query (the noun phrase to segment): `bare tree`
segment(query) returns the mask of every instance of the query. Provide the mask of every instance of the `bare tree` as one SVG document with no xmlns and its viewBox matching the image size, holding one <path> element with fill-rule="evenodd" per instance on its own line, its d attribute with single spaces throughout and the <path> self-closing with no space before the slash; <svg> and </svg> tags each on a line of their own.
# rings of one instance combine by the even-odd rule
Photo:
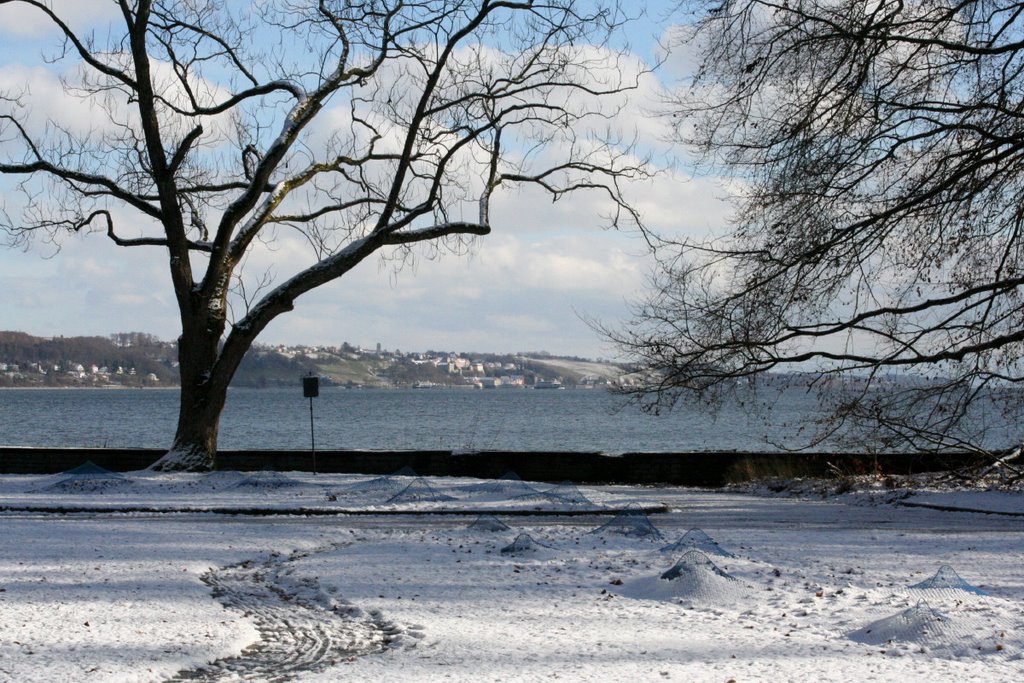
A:
<svg viewBox="0 0 1024 683">
<path fill-rule="evenodd" d="M 828 430 L 848 421 L 871 423 L 890 446 L 935 448 L 979 446 L 968 425 L 979 399 L 1007 406 L 1022 375 L 1024 255 L 1024 3 L 1007 0 L 692 0 L 678 6 L 686 17 L 674 36 L 676 49 L 697 52 L 695 76 L 666 101 L 677 138 L 695 150 L 704 171 L 728 176 L 735 204 L 734 222 L 722 237 L 701 241 L 662 241 L 651 296 L 637 305 L 632 326 L 611 336 L 637 360 L 645 380 L 633 393 L 651 409 L 668 406 L 688 392 L 703 396 L 773 370 L 814 368 L 822 381 L 845 387 Z M 896 390 L 878 393 L 881 378 Z M 1020 444 L 1019 432 L 1006 445 Z"/>
<path fill-rule="evenodd" d="M 499 188 L 532 184 L 557 199 L 577 191 L 599 191 L 612 224 L 637 218 L 620 193 L 620 180 L 644 174 L 644 165 L 604 133 L 624 93 L 637 85 L 616 69 L 616 53 L 605 47 L 625 17 L 614 5 L 570 0 L 346 0 L 272 0 L 256 3 L 221 0 L 114 0 L 121 22 L 82 36 L 43 0 L 0 0 L 0 5 L 30 6 L 49 19 L 59 38 L 51 63 L 72 65 L 62 73 L 68 92 L 103 107 L 110 123 L 83 133 L 52 119 L 41 127 L 31 119 L 32 89 L 4 95 L 0 126 L 0 173 L 17 178 L 22 200 L 2 226 L 16 243 L 38 233 L 102 231 L 119 246 L 166 249 L 180 318 L 181 407 L 174 444 L 155 467 L 203 469 L 214 465 L 219 421 L 229 383 L 245 352 L 268 323 L 291 309 L 302 294 L 341 277 L 369 256 L 422 243 L 454 249 L 490 231 L 490 199 Z M 264 277 L 242 289 L 235 320 L 230 319 L 229 293 L 249 253 L 285 230 L 301 233 L 315 255 L 308 266 L 271 286 Z"/>
</svg>

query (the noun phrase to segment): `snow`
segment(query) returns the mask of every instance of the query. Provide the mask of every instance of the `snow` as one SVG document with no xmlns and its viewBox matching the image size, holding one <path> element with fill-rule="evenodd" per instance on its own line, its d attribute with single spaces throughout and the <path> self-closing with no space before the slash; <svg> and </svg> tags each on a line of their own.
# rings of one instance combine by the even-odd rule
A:
<svg viewBox="0 0 1024 683">
<path fill-rule="evenodd" d="M 888 490 L 877 495 L 767 496 L 750 492 L 615 486 L 569 487 L 526 482 L 536 493 L 472 479 L 269 473 L 129 473 L 123 478 L 88 475 L 0 476 L 0 681 L 29 681 L 290 680 L 601 681 L 856 680 L 1001 681 L 1018 679 L 1024 669 L 1024 520 L 1024 494 L 1012 491 Z M 502 553 L 519 537 L 532 539 L 530 551 Z M 994 515 L 905 505 L 909 502 L 1001 513 Z M 508 526 L 472 523 L 492 515 Z"/>
<path fill-rule="evenodd" d="M 975 509 L 979 498 L 977 492 L 969 491 L 964 492 L 950 491 L 936 491 L 911 494 L 902 500 L 903 505 L 914 505 L 951 508 L 966 510 Z M 984 493 L 984 510 L 1008 514 L 1015 514 L 1024 515 L 1021 504 L 1022 494 L 1018 492 L 988 491 Z"/>
</svg>

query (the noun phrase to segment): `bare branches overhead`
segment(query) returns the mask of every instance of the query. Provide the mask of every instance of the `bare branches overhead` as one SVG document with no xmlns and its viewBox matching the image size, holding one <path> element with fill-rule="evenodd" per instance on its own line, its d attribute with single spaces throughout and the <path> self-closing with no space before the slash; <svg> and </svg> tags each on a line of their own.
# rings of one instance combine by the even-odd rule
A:
<svg viewBox="0 0 1024 683">
<path fill-rule="evenodd" d="M 994 381 L 1015 382 L 1022 378 L 1024 243 L 1021 239 L 1024 199 L 1024 4 L 1008 0 L 971 0 L 955 3 L 927 0 L 730 0 L 680 3 L 687 20 L 676 33 L 677 45 L 699 50 L 699 68 L 665 105 L 679 139 L 700 155 L 706 172 L 730 176 L 735 193 L 735 218 L 728 236 L 708 243 L 664 241 L 652 296 L 637 307 L 635 325 L 613 337 L 639 360 L 651 380 L 640 392 L 656 406 L 673 402 L 681 391 L 702 391 L 774 369 L 808 369 L 873 377 L 886 370 L 942 375 L 972 387 Z"/>
</svg>

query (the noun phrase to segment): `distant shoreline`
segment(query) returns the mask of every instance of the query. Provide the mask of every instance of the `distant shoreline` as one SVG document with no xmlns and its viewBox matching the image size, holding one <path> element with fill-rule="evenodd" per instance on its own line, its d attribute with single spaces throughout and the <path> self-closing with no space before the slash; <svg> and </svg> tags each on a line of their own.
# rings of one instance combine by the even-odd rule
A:
<svg viewBox="0 0 1024 683">
<path fill-rule="evenodd" d="M 341 384 L 322 384 L 320 390 L 339 390 L 352 391 L 375 390 L 414 390 L 425 393 L 446 390 L 499 392 L 537 390 L 534 386 L 492 389 L 482 389 L 478 386 L 457 384 L 432 386 L 428 388 L 390 385 L 357 386 L 351 387 Z M 35 391 L 58 390 L 149 390 L 157 391 L 180 390 L 180 385 L 142 386 L 108 385 L 84 386 L 66 385 L 68 386 L 0 386 L 0 391 L 15 390 L 28 390 Z M 288 389 L 292 385 L 276 384 L 269 384 L 265 386 L 248 385 L 229 386 L 229 390 L 257 390 Z M 587 386 L 565 386 L 560 388 L 572 391 L 595 391 L 599 388 Z M 301 385 L 297 381 L 294 386 L 301 390 Z M 539 390 L 546 393 L 552 389 L 543 389 Z"/>
<path fill-rule="evenodd" d="M 58 390 L 76 390 L 80 389 L 93 390 L 155 390 L 159 391 L 172 390 L 180 390 L 180 385 L 148 386 L 105 385 L 89 386 L 75 386 L 69 385 L 67 386 L 0 386 L 0 391 L 9 390 L 31 390 L 35 391 Z"/>
</svg>

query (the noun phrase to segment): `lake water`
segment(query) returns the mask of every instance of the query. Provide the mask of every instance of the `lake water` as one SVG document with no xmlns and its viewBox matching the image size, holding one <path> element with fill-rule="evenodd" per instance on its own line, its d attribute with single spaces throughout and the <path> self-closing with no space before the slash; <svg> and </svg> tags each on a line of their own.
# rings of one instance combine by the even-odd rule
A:
<svg viewBox="0 0 1024 683">
<path fill-rule="evenodd" d="M 657 417 L 623 404 L 623 398 L 600 390 L 325 389 L 313 403 L 317 449 L 422 449 L 603 451 L 607 452 L 771 449 L 767 437 L 780 437 L 780 429 L 767 426 L 763 417 L 734 406 L 722 409 L 717 417 L 697 408 L 684 407 Z M 175 390 L 13 389 L 0 391 L 0 446 L 167 447 L 173 438 L 179 396 Z M 297 389 L 232 389 L 223 416 L 219 446 L 225 449 L 299 449 L 309 447 L 309 403 Z M 814 400 L 798 393 L 792 402 L 791 420 L 814 408 Z"/>
<path fill-rule="evenodd" d="M 649 452 L 724 450 L 771 450 L 798 445 L 797 429 L 813 420 L 819 413 L 817 398 L 796 387 L 774 395 L 761 395 L 759 409 L 738 403 L 725 404 L 714 415 L 699 407 L 681 405 L 668 414 L 652 415 L 624 403 L 624 398 L 599 390 L 342 389 L 325 387 L 313 404 L 317 449 L 400 449 Z M 168 447 L 173 438 L 179 398 L 177 390 L 131 389 L 0 389 L 0 446 L 159 447 Z M 231 389 L 223 418 L 219 446 L 224 449 L 302 449 L 310 447 L 309 402 L 299 388 Z M 994 448 L 1012 444 L 1019 422 L 991 431 Z M 824 443 L 818 450 L 838 448 Z"/>
</svg>

